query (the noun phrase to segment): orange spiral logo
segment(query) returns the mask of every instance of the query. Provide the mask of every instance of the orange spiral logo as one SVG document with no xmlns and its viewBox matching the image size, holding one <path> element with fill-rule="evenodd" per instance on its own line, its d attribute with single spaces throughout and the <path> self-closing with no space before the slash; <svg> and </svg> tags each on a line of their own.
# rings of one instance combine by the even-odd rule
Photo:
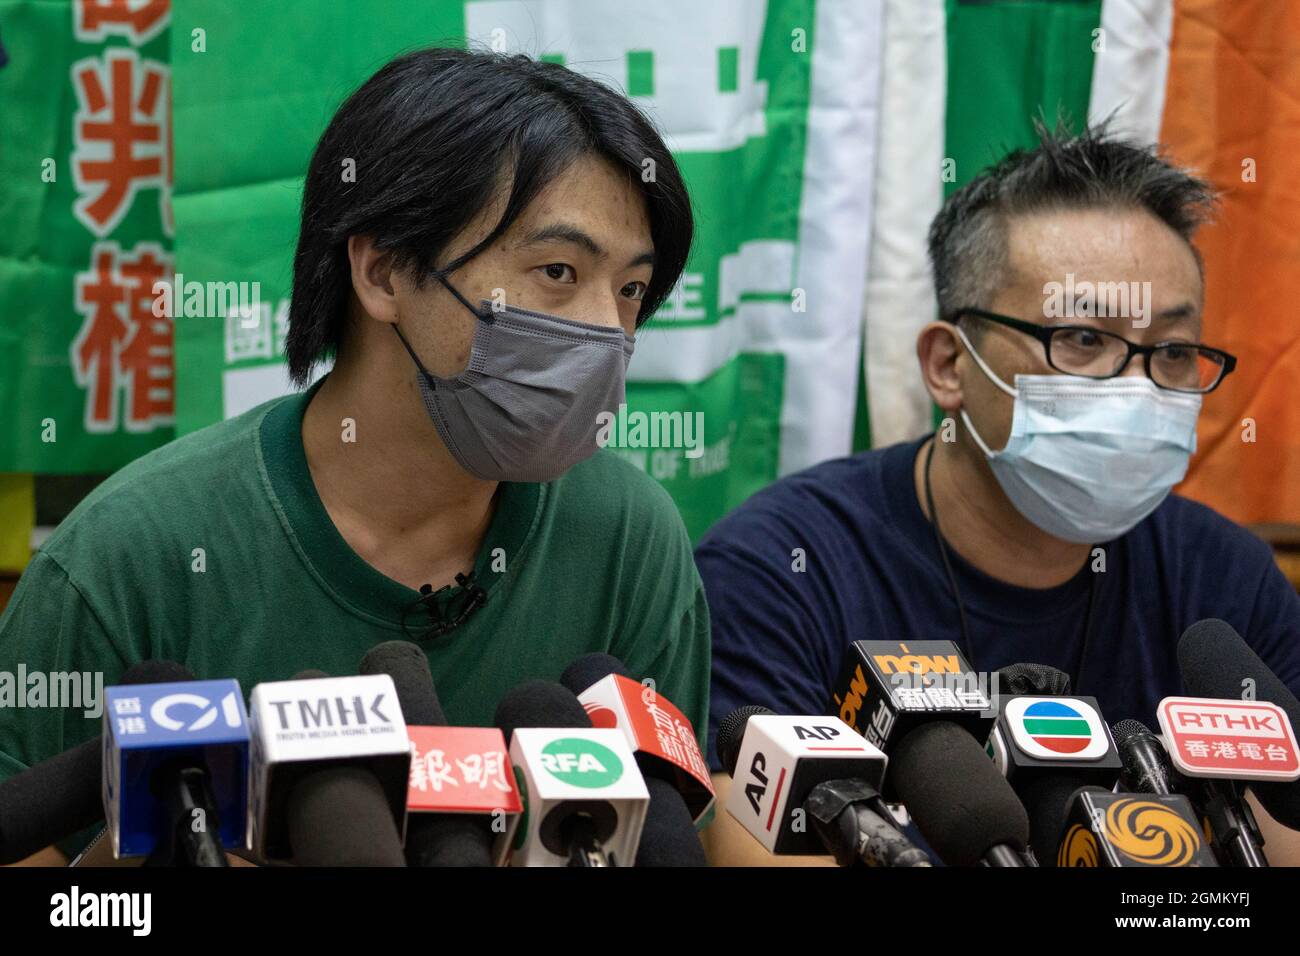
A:
<svg viewBox="0 0 1300 956">
<path fill-rule="evenodd" d="M 1059 847 L 1057 865 L 1064 867 L 1081 867 L 1094 868 L 1098 866 L 1098 848 L 1095 836 L 1087 828 L 1075 823 L 1069 829 Z"/>
<path fill-rule="evenodd" d="M 1118 851 L 1136 863 L 1154 866 L 1186 866 L 1194 863 L 1201 845 L 1197 828 L 1167 805 L 1154 801 L 1130 798 L 1119 800 L 1109 806 L 1106 812 L 1106 835 L 1109 843 Z"/>
</svg>

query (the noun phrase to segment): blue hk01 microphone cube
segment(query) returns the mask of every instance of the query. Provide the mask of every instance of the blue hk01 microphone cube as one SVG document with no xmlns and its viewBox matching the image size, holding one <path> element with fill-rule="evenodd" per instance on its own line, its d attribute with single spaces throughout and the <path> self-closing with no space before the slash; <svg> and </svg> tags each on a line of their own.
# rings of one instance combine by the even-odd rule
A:
<svg viewBox="0 0 1300 956">
<path fill-rule="evenodd" d="M 249 728 L 242 692 L 236 679 L 114 686 L 105 690 L 102 795 L 115 858 L 149 855 L 166 837 L 167 832 L 180 821 L 171 820 L 157 788 L 164 765 L 201 767 L 208 772 L 221 845 L 230 848 L 243 846 L 247 824 Z M 193 826 L 210 826 L 215 822 L 196 818 L 185 822 Z"/>
</svg>

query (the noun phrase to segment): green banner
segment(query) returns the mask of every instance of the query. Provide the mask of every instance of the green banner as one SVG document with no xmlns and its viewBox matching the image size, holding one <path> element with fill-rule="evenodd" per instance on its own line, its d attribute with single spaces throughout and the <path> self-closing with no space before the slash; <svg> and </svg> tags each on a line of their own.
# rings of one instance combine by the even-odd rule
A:
<svg viewBox="0 0 1300 956">
<path fill-rule="evenodd" d="M 0 223 L 0 403 L 8 412 L 0 436 L 0 471 L 65 472 L 110 471 L 172 438 L 175 401 L 171 321 L 153 313 L 154 284 L 171 273 L 169 10 L 168 0 L 129 4 L 87 1 L 0 2 Z"/>
<path fill-rule="evenodd" d="M 283 5 L 216 0 L 176 9 L 171 59 L 175 80 L 177 267 L 182 288 L 195 284 L 194 308 L 176 312 L 177 428 L 181 433 L 227 418 L 289 389 L 282 359 L 302 178 L 318 136 L 341 101 L 390 57 L 424 45 L 466 45 L 554 60 L 610 83 L 641 105 L 662 130 L 685 175 L 697 213 L 697 245 L 675 292 L 638 337 L 618 452 L 660 480 L 676 499 L 693 536 L 778 474 L 850 450 L 859 377 L 861 293 L 866 260 L 880 35 L 880 6 L 830 0 L 625 3 L 602 0 L 393 0 L 361 11 L 322 0 Z M 209 284 L 228 285 L 235 308 L 210 309 Z"/>
</svg>

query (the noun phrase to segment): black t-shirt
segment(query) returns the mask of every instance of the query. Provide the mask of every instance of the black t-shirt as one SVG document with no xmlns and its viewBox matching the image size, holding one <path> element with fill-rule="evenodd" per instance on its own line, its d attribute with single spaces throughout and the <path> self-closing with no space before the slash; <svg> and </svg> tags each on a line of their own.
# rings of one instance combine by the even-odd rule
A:
<svg viewBox="0 0 1300 956">
<path fill-rule="evenodd" d="M 757 493 L 712 529 L 695 552 L 711 613 L 713 652 L 709 739 L 711 767 L 719 769 L 714 742 L 719 721 L 738 706 L 760 703 L 782 714 L 825 714 L 849 644 L 856 640 L 954 640 L 980 672 L 1019 662 L 1045 663 L 1071 674 L 1074 693 L 1096 696 L 1108 723 L 1134 717 L 1156 730 L 1155 709 L 1162 697 L 1183 693 L 1176 655 L 1178 638 L 1194 622 L 1213 616 L 1229 622 L 1282 681 L 1300 695 L 1300 598 L 1276 565 L 1266 544 L 1209 508 L 1173 494 L 1129 533 L 1104 545 L 1104 573 L 1095 574 L 1096 600 L 1087 655 L 1079 668 L 1094 560 L 1089 560 L 1072 579 L 1054 588 L 1032 589 L 1006 584 L 983 573 L 947 549 L 967 617 L 972 647 L 963 647 L 957 610 L 930 525 L 917 502 L 912 468 L 922 440 L 827 462 L 784 479 Z"/>
</svg>

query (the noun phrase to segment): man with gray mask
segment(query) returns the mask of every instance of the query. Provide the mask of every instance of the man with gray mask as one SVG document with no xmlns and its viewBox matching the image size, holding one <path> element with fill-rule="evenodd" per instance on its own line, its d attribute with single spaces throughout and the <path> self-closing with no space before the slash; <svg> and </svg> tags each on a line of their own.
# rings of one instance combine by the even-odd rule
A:
<svg viewBox="0 0 1300 956">
<path fill-rule="evenodd" d="M 657 481 L 596 445 L 602 413 L 618 411 L 638 330 L 672 289 L 686 262 L 693 231 L 691 201 L 663 139 L 632 103 L 607 86 L 552 63 L 484 52 L 432 48 L 401 56 L 372 76 L 338 110 L 319 141 L 305 180 L 286 353 L 290 376 L 303 387 L 323 360 L 333 368 L 309 388 L 173 442 L 118 472 L 85 500 L 34 557 L 0 623 L 0 668 L 101 670 L 110 684 L 132 662 L 158 657 L 183 663 L 200 678 L 237 677 L 245 689 L 311 668 L 345 676 L 376 643 L 413 640 L 425 648 L 442 705 L 451 724 L 489 727 L 501 696 L 527 678 L 557 679 L 574 658 L 593 651 L 613 654 L 682 710 L 702 737 L 707 721 L 709 622 L 689 539 L 673 502 Z M 98 733 L 99 724 L 68 712 L 0 711 L 0 780 Z"/>
<path fill-rule="evenodd" d="M 1040 146 L 1012 154 L 949 197 L 928 237 L 941 318 L 923 327 L 916 344 L 922 377 L 943 420 L 933 436 L 816 466 L 763 490 L 713 528 L 696 549 L 713 620 L 712 739 L 719 721 L 737 706 L 758 703 L 790 715 L 826 713 L 850 643 L 857 640 L 951 640 L 980 673 L 1023 661 L 1049 665 L 1070 674 L 1075 692 L 1096 696 L 1108 721 L 1134 718 L 1154 727 L 1157 701 L 1182 692 L 1176 646 L 1187 627 L 1210 616 L 1228 621 L 1291 689 L 1300 693 L 1300 600 L 1263 542 L 1208 508 L 1170 493 L 1195 451 L 1197 411 L 1234 367 L 1236 359 L 1202 340 L 1203 274 L 1191 237 L 1212 207 L 1210 187 L 1147 150 L 1092 130 L 1074 138 L 1040 129 Z M 734 822 L 720 817 L 707 837 L 716 862 L 772 862 Z M 1273 862 L 1298 862 L 1296 834 L 1276 828 L 1267 834 Z M 717 772 L 720 801 L 730 781 Z"/>
</svg>

